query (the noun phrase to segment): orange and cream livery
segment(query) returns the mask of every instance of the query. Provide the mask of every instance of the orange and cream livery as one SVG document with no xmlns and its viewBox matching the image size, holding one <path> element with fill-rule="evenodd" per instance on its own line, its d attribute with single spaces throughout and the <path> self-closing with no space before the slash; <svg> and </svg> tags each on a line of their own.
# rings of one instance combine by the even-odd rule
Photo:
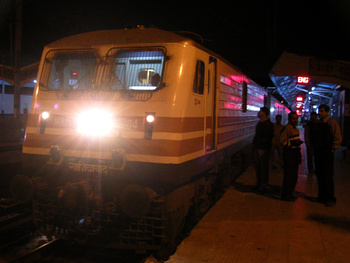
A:
<svg viewBox="0 0 350 263">
<path fill-rule="evenodd" d="M 216 186 L 227 185 L 227 171 L 240 171 L 254 134 L 259 109 L 266 104 L 268 94 L 265 90 L 221 57 L 192 40 L 177 34 L 157 29 L 139 29 L 102 31 L 81 34 L 64 38 L 48 45 L 44 49 L 38 74 L 38 81 L 34 93 L 23 145 L 23 170 L 26 175 L 18 175 L 13 182 L 13 195 L 22 200 L 33 201 L 34 219 L 37 225 L 60 235 L 75 236 L 78 231 L 80 240 L 97 240 L 112 243 L 121 248 L 144 249 L 154 249 L 167 242 L 172 242 L 181 228 L 184 219 L 189 212 L 197 212 L 206 207 Z"/>
</svg>

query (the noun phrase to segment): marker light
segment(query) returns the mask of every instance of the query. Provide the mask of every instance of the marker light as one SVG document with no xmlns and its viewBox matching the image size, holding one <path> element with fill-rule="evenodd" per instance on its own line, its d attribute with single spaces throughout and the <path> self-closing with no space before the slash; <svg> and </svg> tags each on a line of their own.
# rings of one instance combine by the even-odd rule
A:
<svg viewBox="0 0 350 263">
<path fill-rule="evenodd" d="M 50 114 L 48 113 L 50 112 L 44 111 L 44 113 L 43 111 L 41 115 L 44 120 L 48 119 Z"/>
<path fill-rule="evenodd" d="M 152 140 L 153 133 L 153 129 L 155 118 L 155 113 L 149 113 L 151 112 L 147 113 L 146 113 L 144 129 L 144 138 L 150 140 Z"/>
<path fill-rule="evenodd" d="M 44 134 L 46 129 L 47 122 L 47 118 L 48 119 L 50 115 L 49 112 L 45 111 L 44 110 L 41 114 L 40 127 L 40 134 Z"/>
<path fill-rule="evenodd" d="M 83 134 L 93 136 L 104 136 L 109 134 L 113 131 L 114 125 L 114 121 L 112 116 L 109 112 L 101 110 L 95 109 L 97 110 L 90 110 L 82 113 L 78 116 L 77 120 L 78 124 L 77 128 L 77 132 Z"/>
<path fill-rule="evenodd" d="M 148 115 L 146 116 L 146 120 L 149 124 L 150 123 L 154 122 L 155 118 L 154 115 Z"/>
</svg>

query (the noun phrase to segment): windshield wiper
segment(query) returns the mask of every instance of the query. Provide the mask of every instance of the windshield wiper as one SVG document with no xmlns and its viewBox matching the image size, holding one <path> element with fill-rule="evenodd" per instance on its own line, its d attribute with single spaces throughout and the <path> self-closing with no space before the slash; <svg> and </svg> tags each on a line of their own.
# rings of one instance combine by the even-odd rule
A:
<svg viewBox="0 0 350 263">
<path fill-rule="evenodd" d="M 116 73 L 113 73 L 113 75 L 117 81 L 121 86 L 123 91 L 126 93 L 129 98 L 132 98 L 133 96 L 130 92 L 126 87 L 122 81 L 117 77 Z"/>
</svg>

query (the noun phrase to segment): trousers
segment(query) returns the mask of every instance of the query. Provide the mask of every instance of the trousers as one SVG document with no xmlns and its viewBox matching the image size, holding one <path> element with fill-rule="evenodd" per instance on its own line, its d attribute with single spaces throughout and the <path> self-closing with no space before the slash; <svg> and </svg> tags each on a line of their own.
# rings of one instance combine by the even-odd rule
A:
<svg viewBox="0 0 350 263">
<path fill-rule="evenodd" d="M 261 189 L 265 187 L 268 183 L 269 177 L 269 167 L 270 149 L 261 149 L 253 148 L 253 157 L 257 180 L 257 187 Z"/>
<path fill-rule="evenodd" d="M 315 160 L 315 174 L 317 178 L 318 182 L 318 198 L 326 202 L 329 201 L 335 201 L 334 192 L 334 178 L 333 180 L 334 172 L 334 153 L 330 150 L 328 151 L 316 151 L 314 156 Z"/>
<path fill-rule="evenodd" d="M 300 150 L 299 148 L 294 148 L 290 149 L 286 148 L 288 149 L 284 149 L 283 153 L 284 167 L 284 173 L 282 186 L 281 195 L 282 198 L 291 198 L 295 189 L 297 183 L 298 175 L 298 170 L 301 159 L 301 155 Z"/>
</svg>

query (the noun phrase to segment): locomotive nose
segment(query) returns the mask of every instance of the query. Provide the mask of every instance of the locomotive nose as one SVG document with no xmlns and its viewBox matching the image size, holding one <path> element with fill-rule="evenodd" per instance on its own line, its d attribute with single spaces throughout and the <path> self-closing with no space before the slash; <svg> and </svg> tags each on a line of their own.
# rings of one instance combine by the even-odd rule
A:
<svg viewBox="0 0 350 263">
<path fill-rule="evenodd" d="M 13 198 L 22 203 L 27 203 L 31 201 L 33 197 L 35 188 L 35 184 L 33 180 L 29 179 L 27 176 L 23 175 L 17 175 L 12 179 L 11 184 L 11 193 L 13 197 Z"/>
<path fill-rule="evenodd" d="M 150 211 L 151 205 L 152 200 L 157 196 L 156 192 L 150 188 L 139 185 L 132 184 L 125 187 L 121 194 L 121 208 L 125 214 L 133 218 L 140 217 L 146 215 Z"/>
</svg>

